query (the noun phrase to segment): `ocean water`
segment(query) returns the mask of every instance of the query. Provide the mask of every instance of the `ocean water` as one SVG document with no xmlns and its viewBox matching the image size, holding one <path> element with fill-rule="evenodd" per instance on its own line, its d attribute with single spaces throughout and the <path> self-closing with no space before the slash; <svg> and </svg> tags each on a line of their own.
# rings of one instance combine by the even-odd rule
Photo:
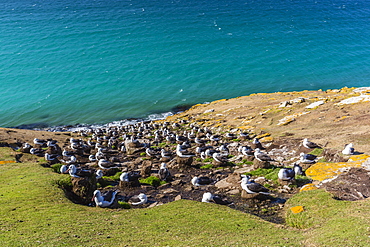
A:
<svg viewBox="0 0 370 247">
<path fill-rule="evenodd" d="M 128 118 L 144 118 L 149 115 L 172 111 L 174 107 L 251 94 L 257 92 L 293 91 L 338 88 L 346 86 L 369 86 L 370 72 L 370 2 L 357 0 L 305 0 L 299 1 L 213 0 L 0 0 L 0 127 L 11 127 L 25 125 L 45 125 L 52 126 L 82 123 L 89 124 L 100 124 Z"/>
</svg>

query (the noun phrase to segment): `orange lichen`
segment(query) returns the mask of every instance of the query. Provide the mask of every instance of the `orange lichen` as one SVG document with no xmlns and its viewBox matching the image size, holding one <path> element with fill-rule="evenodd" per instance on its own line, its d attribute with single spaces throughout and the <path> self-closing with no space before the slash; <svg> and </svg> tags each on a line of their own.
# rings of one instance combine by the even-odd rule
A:
<svg viewBox="0 0 370 247">
<path fill-rule="evenodd" d="M 0 161 L 0 164 L 15 163 L 16 163 L 16 161 L 12 161 L 8 160 L 9 161 Z"/>
<path fill-rule="evenodd" d="M 294 206 L 296 207 L 291 207 L 290 210 L 295 214 L 303 212 L 304 210 L 303 206 Z"/>
</svg>

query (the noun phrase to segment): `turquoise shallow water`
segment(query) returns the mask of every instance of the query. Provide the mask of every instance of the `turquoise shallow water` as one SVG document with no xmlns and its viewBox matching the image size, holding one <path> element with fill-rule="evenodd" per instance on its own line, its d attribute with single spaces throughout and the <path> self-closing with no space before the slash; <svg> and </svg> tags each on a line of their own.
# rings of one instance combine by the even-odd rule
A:
<svg viewBox="0 0 370 247">
<path fill-rule="evenodd" d="M 180 105 L 190 105 L 225 98 L 230 98 L 257 92 L 267 92 L 338 88 L 346 86 L 368 86 L 370 77 L 370 47 L 368 43 L 370 31 L 370 2 L 349 0 L 333 1 L 287 1 L 263 1 L 157 0 L 150 1 L 138 0 L 75 0 L 1 0 L 0 5 L 0 88 L 1 92 L 0 107 L 0 126 L 7 127 L 39 123 L 53 126 L 80 123 L 104 123 L 129 118 L 142 118 L 154 113 L 167 112 Z"/>
</svg>

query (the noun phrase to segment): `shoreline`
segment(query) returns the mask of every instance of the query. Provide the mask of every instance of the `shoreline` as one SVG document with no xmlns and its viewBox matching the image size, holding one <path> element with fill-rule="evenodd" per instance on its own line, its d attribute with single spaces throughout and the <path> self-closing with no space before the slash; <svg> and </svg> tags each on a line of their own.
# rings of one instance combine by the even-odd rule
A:
<svg viewBox="0 0 370 247">
<path fill-rule="evenodd" d="M 265 136 L 264 141 L 272 141 L 278 138 L 310 138 L 333 148 L 340 149 L 344 144 L 353 142 L 358 148 L 370 150 L 370 144 L 366 141 L 370 136 L 368 132 L 370 125 L 367 120 L 370 115 L 370 87 L 352 88 L 346 88 L 336 89 L 309 91 L 308 90 L 291 92 L 260 93 L 228 99 L 222 99 L 207 103 L 194 105 L 189 109 L 175 113 L 170 112 L 150 115 L 146 118 L 138 119 L 126 119 L 103 124 L 84 124 L 60 126 L 34 129 L 23 129 L 22 133 L 33 130 L 49 132 L 51 134 L 55 132 L 72 132 L 81 129 L 128 125 L 144 121 L 157 121 L 180 122 L 184 120 L 200 126 L 208 127 L 220 132 L 229 132 L 244 131 Z M 335 133 L 329 142 L 327 139 L 328 133 Z M 317 104 L 311 108 L 307 108 L 312 104 Z M 341 105 L 340 101 L 348 101 Z M 356 104 L 355 99 L 361 100 Z M 10 128 L 15 130 L 20 128 Z"/>
</svg>

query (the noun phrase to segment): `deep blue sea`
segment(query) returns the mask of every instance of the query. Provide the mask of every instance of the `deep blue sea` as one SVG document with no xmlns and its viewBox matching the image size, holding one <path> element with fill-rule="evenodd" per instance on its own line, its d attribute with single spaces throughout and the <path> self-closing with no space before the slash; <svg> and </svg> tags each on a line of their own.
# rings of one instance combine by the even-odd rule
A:
<svg viewBox="0 0 370 247">
<path fill-rule="evenodd" d="M 0 0 L 0 127 L 10 127 L 32 124 L 42 124 L 52 126 L 82 123 L 89 124 L 100 124 L 128 118 L 144 118 L 151 114 L 169 112 L 176 106 L 189 105 L 261 92 L 293 91 L 338 88 L 346 86 L 370 86 L 370 1 L 362 0 L 171 0 Z"/>
</svg>

